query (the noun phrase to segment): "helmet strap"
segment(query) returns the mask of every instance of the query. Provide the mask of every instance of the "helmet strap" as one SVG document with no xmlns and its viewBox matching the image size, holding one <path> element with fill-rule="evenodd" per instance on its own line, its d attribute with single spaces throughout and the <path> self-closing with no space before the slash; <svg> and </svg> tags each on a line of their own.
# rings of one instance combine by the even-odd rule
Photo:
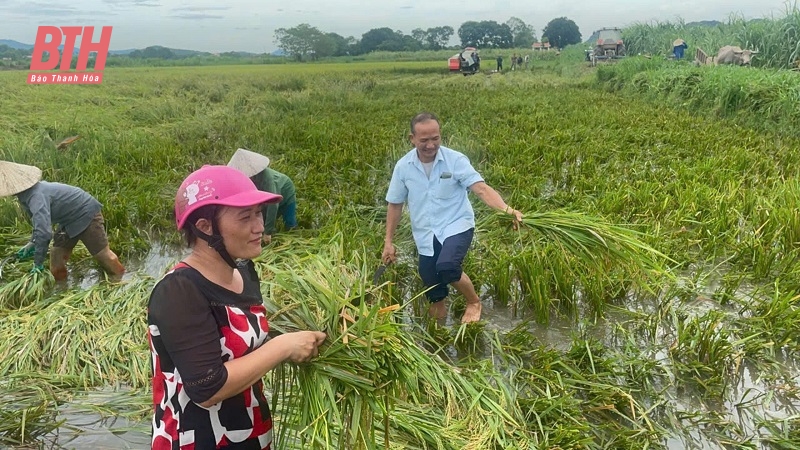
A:
<svg viewBox="0 0 800 450">
<path fill-rule="evenodd" d="M 232 268 L 237 268 L 237 265 L 226 249 L 223 238 L 218 232 L 217 227 L 216 220 L 212 218 L 212 235 L 209 235 L 198 229 L 194 223 L 190 223 L 190 226 L 197 237 L 206 241 L 210 247 L 217 251 L 226 263 Z"/>
</svg>

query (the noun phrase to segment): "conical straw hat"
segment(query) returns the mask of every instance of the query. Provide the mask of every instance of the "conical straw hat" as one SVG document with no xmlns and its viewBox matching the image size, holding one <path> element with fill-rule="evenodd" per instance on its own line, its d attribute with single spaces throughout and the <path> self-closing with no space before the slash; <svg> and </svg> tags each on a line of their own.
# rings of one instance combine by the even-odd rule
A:
<svg viewBox="0 0 800 450">
<path fill-rule="evenodd" d="M 239 147 L 227 165 L 236 169 L 248 176 L 251 177 L 266 169 L 270 163 L 270 159 L 265 156 Z"/>
<path fill-rule="evenodd" d="M 10 196 L 22 192 L 36 184 L 41 178 L 42 173 L 40 169 L 34 166 L 25 165 L 6 161 L 0 161 L 0 197 Z"/>
<path fill-rule="evenodd" d="M 686 42 L 682 39 L 677 39 L 673 42 L 673 46 L 679 46 L 684 44 Z"/>
</svg>

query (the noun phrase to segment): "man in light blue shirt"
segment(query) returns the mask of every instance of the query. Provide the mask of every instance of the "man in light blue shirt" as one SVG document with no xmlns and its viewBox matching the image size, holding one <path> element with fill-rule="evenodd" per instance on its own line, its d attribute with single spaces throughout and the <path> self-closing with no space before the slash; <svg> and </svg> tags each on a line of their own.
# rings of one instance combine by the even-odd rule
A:
<svg viewBox="0 0 800 450">
<path fill-rule="evenodd" d="M 436 319 L 445 318 L 447 311 L 444 301 L 448 294 L 448 285 L 452 284 L 466 299 L 467 304 L 462 323 L 480 321 L 481 303 L 470 278 L 462 271 L 462 264 L 472 240 L 475 224 L 474 213 L 467 196 L 467 190 L 473 191 L 487 206 L 514 215 L 515 227 L 522 219 L 522 213 L 509 207 L 495 190 L 485 183 L 482 177 L 472 166 L 468 158 L 460 152 L 441 146 L 440 124 L 438 118 L 430 113 L 420 113 L 411 120 L 411 131 L 409 138 L 415 147 L 396 163 L 386 197 L 388 207 L 385 242 L 382 257 L 383 262 L 387 264 L 396 261 L 396 251 L 392 241 L 402 213 L 403 205 L 407 202 L 411 218 L 412 232 L 419 255 L 419 274 L 428 290 L 426 294 L 430 304 L 429 314 Z"/>
</svg>

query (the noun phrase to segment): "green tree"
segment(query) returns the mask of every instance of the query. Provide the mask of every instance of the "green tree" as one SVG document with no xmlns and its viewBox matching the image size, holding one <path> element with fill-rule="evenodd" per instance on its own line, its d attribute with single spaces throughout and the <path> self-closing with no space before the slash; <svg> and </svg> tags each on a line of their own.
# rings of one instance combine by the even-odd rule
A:
<svg viewBox="0 0 800 450">
<path fill-rule="evenodd" d="M 568 45 L 580 43 L 581 41 L 581 34 L 578 27 L 575 22 L 565 17 L 561 17 L 552 20 L 546 25 L 542 33 L 542 37 L 547 37 L 550 43 L 557 48 L 562 48 Z"/>
<path fill-rule="evenodd" d="M 170 49 L 165 47 L 159 46 L 151 46 L 141 50 L 135 50 L 128 55 L 132 58 L 140 58 L 144 59 L 148 58 L 163 59 L 179 59 L 178 55 Z"/>
<path fill-rule="evenodd" d="M 450 40 L 454 33 L 454 29 L 449 26 L 442 26 L 430 28 L 426 31 L 424 42 L 424 47 L 431 50 L 439 50 L 445 48 Z"/>
<path fill-rule="evenodd" d="M 390 28 L 386 27 L 372 29 L 363 34 L 360 43 L 362 53 L 368 53 L 377 50 L 398 51 L 403 49 L 404 44 L 402 40 L 402 33 L 396 32 Z"/>
<path fill-rule="evenodd" d="M 402 48 L 399 50 L 406 51 L 418 51 L 423 49 L 423 45 L 418 41 L 409 35 L 403 35 L 401 32 L 400 37 L 400 41 L 402 44 Z"/>
<path fill-rule="evenodd" d="M 415 28 L 417 29 L 412 30 L 411 36 L 412 38 L 420 43 L 423 47 L 426 43 L 427 34 L 426 30 L 424 30 L 420 28 Z"/>
<path fill-rule="evenodd" d="M 463 47 L 473 46 L 480 48 L 508 48 L 512 46 L 513 42 L 513 38 L 510 27 L 506 24 L 499 24 L 495 21 L 483 21 L 479 22 L 473 21 L 467 21 L 462 24 L 458 31 L 459 38 Z"/>
<path fill-rule="evenodd" d="M 275 41 L 283 51 L 298 60 L 311 56 L 315 58 L 330 56 L 334 55 L 337 49 L 336 39 L 328 34 L 322 32 L 316 28 L 304 23 L 292 28 L 280 28 L 275 30 Z"/>
<path fill-rule="evenodd" d="M 513 46 L 517 48 L 529 48 L 535 41 L 536 43 L 535 31 L 533 27 L 517 17 L 511 17 L 506 23 L 511 30 L 513 41 Z"/>
<path fill-rule="evenodd" d="M 426 30 L 419 28 L 412 30 L 411 37 L 420 44 L 420 48 L 430 50 L 439 50 L 445 48 L 449 42 L 454 32 L 453 28 L 449 26 L 441 26 L 439 27 L 433 27 Z M 411 48 L 407 48 L 407 50 L 411 50 Z"/>
<path fill-rule="evenodd" d="M 332 33 L 326 33 L 326 36 L 331 40 L 334 45 L 334 49 L 333 56 L 342 56 L 346 55 L 351 51 L 351 47 L 354 43 L 355 39 L 351 37 L 346 38 L 336 33 L 330 32 Z"/>
</svg>

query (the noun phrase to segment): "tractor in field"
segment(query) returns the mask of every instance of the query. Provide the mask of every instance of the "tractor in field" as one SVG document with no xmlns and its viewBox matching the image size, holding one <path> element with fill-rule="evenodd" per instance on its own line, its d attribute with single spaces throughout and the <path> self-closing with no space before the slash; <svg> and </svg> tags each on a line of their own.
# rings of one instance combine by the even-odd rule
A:
<svg viewBox="0 0 800 450">
<path fill-rule="evenodd" d="M 470 75 L 479 72 L 480 68 L 480 58 L 477 49 L 473 47 L 466 47 L 464 50 L 449 58 L 449 69 L 451 73 L 459 72 L 465 75 Z"/>
<path fill-rule="evenodd" d="M 586 60 L 591 62 L 592 67 L 596 65 L 598 61 L 611 61 L 623 58 L 627 55 L 622 37 L 622 30 L 618 28 L 603 28 L 595 32 L 598 36 L 597 40 L 594 47 L 586 51 Z"/>
</svg>

